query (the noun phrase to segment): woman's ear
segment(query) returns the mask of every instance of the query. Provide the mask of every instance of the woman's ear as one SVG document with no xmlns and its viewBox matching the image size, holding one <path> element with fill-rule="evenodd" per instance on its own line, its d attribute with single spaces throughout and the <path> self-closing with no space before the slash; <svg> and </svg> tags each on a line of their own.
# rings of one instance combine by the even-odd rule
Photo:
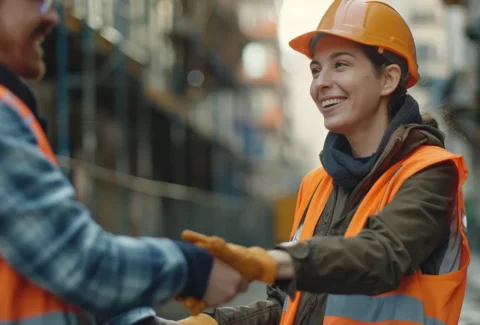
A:
<svg viewBox="0 0 480 325">
<path fill-rule="evenodd" d="M 400 82 L 401 78 L 401 69 L 399 65 L 395 64 L 391 64 L 385 67 L 384 68 L 383 75 L 383 79 L 381 95 L 384 96 L 388 96 L 392 94 L 398 86 Z"/>
</svg>

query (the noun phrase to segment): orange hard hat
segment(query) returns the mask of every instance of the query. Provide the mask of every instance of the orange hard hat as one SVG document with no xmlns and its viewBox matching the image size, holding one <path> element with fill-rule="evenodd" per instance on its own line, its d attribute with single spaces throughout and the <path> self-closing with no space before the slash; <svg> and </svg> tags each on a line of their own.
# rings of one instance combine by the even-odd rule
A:
<svg viewBox="0 0 480 325">
<path fill-rule="evenodd" d="M 322 18 L 316 30 L 299 36 L 288 42 L 291 48 L 305 55 L 311 59 L 313 58 L 312 47 L 312 38 L 318 34 L 324 34 L 336 36 L 356 42 L 365 45 L 378 47 L 379 53 L 383 53 L 385 49 L 407 60 L 408 72 L 406 79 L 406 87 L 409 88 L 415 85 L 420 78 L 416 56 L 416 51 L 414 39 L 409 27 L 405 21 L 398 12 L 389 5 L 379 0 L 335 0 L 330 6 Z"/>
</svg>

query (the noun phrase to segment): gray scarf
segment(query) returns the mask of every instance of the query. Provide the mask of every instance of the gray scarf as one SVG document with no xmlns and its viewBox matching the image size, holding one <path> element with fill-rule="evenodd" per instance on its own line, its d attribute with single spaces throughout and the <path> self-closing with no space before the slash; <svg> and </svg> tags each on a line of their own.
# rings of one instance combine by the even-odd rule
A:
<svg viewBox="0 0 480 325">
<path fill-rule="evenodd" d="M 336 185 L 349 189 L 355 188 L 370 172 L 381 154 L 385 148 L 392 134 L 398 127 L 409 124 L 422 124 L 422 116 L 421 116 L 418 103 L 410 95 L 406 95 L 404 102 L 392 119 L 381 141 L 377 151 L 368 159 L 355 159 L 352 154 L 351 148 L 346 138 L 342 135 L 330 132 L 327 136 L 320 158 L 326 171 L 333 179 Z"/>
</svg>

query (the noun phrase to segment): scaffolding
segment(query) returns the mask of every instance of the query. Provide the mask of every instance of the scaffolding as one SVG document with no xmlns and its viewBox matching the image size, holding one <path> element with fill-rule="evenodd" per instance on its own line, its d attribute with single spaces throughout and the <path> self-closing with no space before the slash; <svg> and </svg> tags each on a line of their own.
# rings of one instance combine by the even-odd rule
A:
<svg viewBox="0 0 480 325">
<path fill-rule="evenodd" d="M 152 117 L 155 112 L 147 102 L 161 94 L 157 104 L 175 108 L 178 112 L 169 115 L 169 135 L 172 140 L 186 146 L 188 120 L 182 117 L 182 106 L 191 107 L 191 102 L 178 100 L 170 94 L 176 90 L 169 86 L 179 77 L 176 73 L 181 54 L 175 48 L 172 38 L 175 22 L 181 18 L 181 13 L 192 9 L 191 6 L 205 6 L 204 1 L 150 0 L 80 0 L 60 1 L 56 4 L 62 20 L 56 34 L 56 98 L 57 131 L 56 148 L 62 166 L 71 176 L 82 200 L 89 206 L 98 222 L 110 231 L 122 234 L 178 237 L 182 229 L 189 228 L 221 236 L 239 243 L 269 246 L 273 244 L 271 205 L 264 200 L 221 192 L 224 174 L 232 170 L 222 161 L 223 157 L 213 145 L 211 161 L 215 187 L 213 192 L 179 184 L 156 180 L 152 154 L 157 149 L 151 140 L 156 127 Z M 98 98 L 102 98 L 104 89 L 108 89 L 113 95 L 111 102 L 116 128 L 113 153 L 114 169 L 99 166 L 98 159 L 100 135 L 99 130 Z M 78 105 L 81 112 L 81 151 L 76 157 L 71 147 L 72 115 Z M 234 83 L 232 76 L 216 57 L 204 52 L 208 66 L 220 77 L 222 86 Z M 69 35 L 73 31 L 81 36 L 81 68 L 74 74 L 69 67 L 73 64 Z M 186 151 L 174 152 L 173 173 L 185 177 L 188 171 Z M 80 105 L 73 100 L 72 92 L 79 94 Z M 190 41 L 198 46 L 198 37 Z M 132 127 L 132 113 L 136 126 Z M 131 82 L 133 73 L 137 82 Z M 99 61 L 99 53 L 105 58 Z M 217 102 L 217 110 L 222 106 Z"/>
</svg>

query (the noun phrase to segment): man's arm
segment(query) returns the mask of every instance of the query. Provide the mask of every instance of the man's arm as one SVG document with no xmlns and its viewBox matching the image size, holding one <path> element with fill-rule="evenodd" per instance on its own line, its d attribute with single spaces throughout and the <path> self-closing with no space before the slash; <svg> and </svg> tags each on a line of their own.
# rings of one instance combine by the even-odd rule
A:
<svg viewBox="0 0 480 325">
<path fill-rule="evenodd" d="M 36 146 L 36 140 L 27 125 L 13 109 L 0 103 L 0 207 L 0 255 L 17 271 L 47 290 L 89 312 L 108 317 L 138 306 L 151 306 L 167 300 L 176 295 L 192 296 L 200 299 L 204 294 L 212 265 L 212 258 L 209 253 L 192 245 L 165 239 L 143 238 L 136 239 L 124 236 L 116 236 L 106 232 L 93 221 L 87 208 L 75 200 L 74 190 L 59 168 L 50 163 Z"/>
</svg>

